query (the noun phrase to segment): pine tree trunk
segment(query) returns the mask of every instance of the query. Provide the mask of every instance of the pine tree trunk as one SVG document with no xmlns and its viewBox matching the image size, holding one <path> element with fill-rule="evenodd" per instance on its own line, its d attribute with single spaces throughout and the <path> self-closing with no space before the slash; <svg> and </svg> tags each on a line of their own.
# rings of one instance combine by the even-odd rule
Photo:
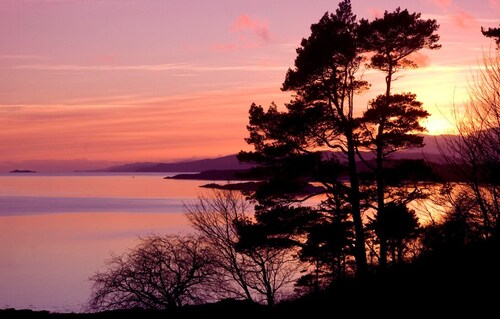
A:
<svg viewBox="0 0 500 319">
<path fill-rule="evenodd" d="M 367 273 L 367 264 L 365 244 L 364 228 L 361 216 L 359 183 L 358 181 L 355 152 L 355 148 L 352 133 L 348 127 L 346 134 L 348 150 L 348 159 L 350 186 L 350 202 L 352 210 L 352 214 L 355 231 L 355 256 L 358 276 Z"/>
<path fill-rule="evenodd" d="M 376 171 L 376 180 L 377 196 L 377 200 L 378 218 L 383 218 L 385 202 L 384 204 L 384 194 L 383 171 L 383 161 L 382 146 L 377 145 Z M 380 246 L 380 254 L 379 263 L 380 267 L 385 268 L 387 264 L 387 242 L 386 237 L 380 234 L 379 236 Z M 386 227 L 382 224 L 382 228 Z"/>
</svg>

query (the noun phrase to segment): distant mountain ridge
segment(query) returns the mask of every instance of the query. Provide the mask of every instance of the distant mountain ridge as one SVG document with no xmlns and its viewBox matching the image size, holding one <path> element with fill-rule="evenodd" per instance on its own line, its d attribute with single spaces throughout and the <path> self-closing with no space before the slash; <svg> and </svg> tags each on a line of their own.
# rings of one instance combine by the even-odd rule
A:
<svg viewBox="0 0 500 319">
<path fill-rule="evenodd" d="M 92 171 L 96 172 L 199 172 L 211 170 L 213 171 L 228 170 L 243 170 L 251 168 L 252 164 L 239 162 L 236 155 L 229 155 L 222 157 L 189 161 L 163 163 L 143 162 L 120 165 L 111 166 L 107 168 Z M 442 156 L 439 151 L 439 145 L 444 145 L 446 139 L 451 139 L 456 138 L 451 135 L 431 136 L 427 135 L 424 140 L 426 145 L 420 149 L 411 149 L 394 153 L 393 159 L 424 159 L 430 162 L 438 163 L 442 161 Z M 366 160 L 372 160 L 375 155 L 371 152 L 361 152 Z"/>
<path fill-rule="evenodd" d="M 152 163 L 148 162 L 144 163 L 136 163 L 113 166 L 96 171 L 105 172 L 199 172 L 209 170 L 241 170 L 250 168 L 253 165 L 245 163 L 240 163 L 235 154 L 226 156 L 215 158 L 181 162 L 163 163 Z"/>
</svg>

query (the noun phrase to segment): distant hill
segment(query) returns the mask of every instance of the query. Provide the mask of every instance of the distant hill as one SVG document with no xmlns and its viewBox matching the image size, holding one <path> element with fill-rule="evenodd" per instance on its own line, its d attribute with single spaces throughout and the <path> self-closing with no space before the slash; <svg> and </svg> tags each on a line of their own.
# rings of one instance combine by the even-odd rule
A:
<svg viewBox="0 0 500 319">
<path fill-rule="evenodd" d="M 200 172 L 194 173 L 189 173 L 179 174 L 172 176 L 165 177 L 165 179 L 177 179 L 206 180 L 231 181 L 238 180 L 242 180 L 241 174 L 248 173 L 249 169 L 225 169 L 223 170 L 204 170 Z"/>
<path fill-rule="evenodd" d="M 31 160 L 9 161 L 5 161 L 0 158 L 0 173 L 7 173 L 14 170 L 27 168 L 38 173 L 53 173 L 86 172 L 101 169 L 104 167 L 109 167 L 113 165 L 123 164 L 124 162 L 109 161 L 101 160 L 75 159 L 70 159 L 66 160 L 62 159 L 41 159 Z"/>
<path fill-rule="evenodd" d="M 224 170 L 243 170 L 251 168 L 252 165 L 247 163 L 240 163 L 235 154 L 216 158 L 177 162 L 163 163 L 143 162 L 112 166 L 94 171 L 103 172 L 199 172 L 213 170 L 217 171 Z M 438 163 L 442 161 L 442 157 L 439 152 L 439 145 L 444 143 L 446 139 L 455 138 L 449 135 L 447 136 L 425 136 L 425 146 L 420 149 L 413 149 L 394 153 L 393 159 L 425 159 L 426 161 Z M 370 160 L 374 159 L 374 154 L 370 152 L 362 152 L 363 156 L 366 160 Z"/>
<path fill-rule="evenodd" d="M 20 169 L 16 169 L 9 172 L 10 173 L 36 173 L 36 171 L 30 170 Z"/>
<path fill-rule="evenodd" d="M 190 161 L 166 163 L 136 163 L 113 166 L 97 171 L 108 172 L 199 172 L 209 170 L 241 170 L 250 168 L 251 164 L 240 163 L 235 155 L 226 156 L 217 158 Z"/>
</svg>

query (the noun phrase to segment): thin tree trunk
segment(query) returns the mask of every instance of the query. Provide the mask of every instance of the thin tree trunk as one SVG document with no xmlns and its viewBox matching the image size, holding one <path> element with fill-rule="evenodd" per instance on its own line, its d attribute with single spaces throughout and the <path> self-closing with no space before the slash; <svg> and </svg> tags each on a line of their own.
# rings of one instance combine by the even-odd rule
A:
<svg viewBox="0 0 500 319">
<path fill-rule="evenodd" d="M 398 262 L 399 264 L 402 263 L 403 259 L 403 253 L 404 247 L 403 240 L 399 239 L 398 242 Z"/>
<path fill-rule="evenodd" d="M 377 199 L 377 210 L 378 218 L 383 218 L 385 202 L 384 201 L 384 187 L 383 164 L 382 143 L 379 141 L 377 141 L 376 167 L 376 177 Z M 386 267 L 387 263 L 387 240 L 383 234 L 379 234 L 380 248 L 380 253 L 379 264 L 382 268 Z M 383 125 L 380 125 L 379 130 L 379 137 L 383 130 Z M 382 224 L 382 228 L 386 227 Z M 382 233 L 385 231 L 382 229 Z"/>
<path fill-rule="evenodd" d="M 384 213 L 384 208 L 385 204 L 384 199 L 384 183 L 383 160 L 383 145 L 384 123 L 385 125 L 383 118 L 378 128 L 376 140 L 376 176 L 377 208 L 379 219 Z M 383 235 L 379 236 L 380 246 L 380 254 L 379 263 L 380 267 L 385 268 L 387 264 L 387 241 Z M 388 73 L 386 77 L 386 94 L 385 92 L 386 104 L 385 106 L 387 110 L 389 107 L 389 100 L 391 93 L 391 86 L 393 69 L 392 68 L 392 63 L 389 63 L 389 68 Z"/>
<path fill-rule="evenodd" d="M 355 231 L 355 255 L 357 270 L 357 274 L 362 275 L 367 272 L 367 265 L 364 229 L 361 216 L 360 201 L 360 194 L 356 163 L 355 148 L 351 127 L 347 127 L 346 133 L 348 152 L 348 159 L 350 186 L 350 202 L 352 210 L 352 214 Z"/>
</svg>

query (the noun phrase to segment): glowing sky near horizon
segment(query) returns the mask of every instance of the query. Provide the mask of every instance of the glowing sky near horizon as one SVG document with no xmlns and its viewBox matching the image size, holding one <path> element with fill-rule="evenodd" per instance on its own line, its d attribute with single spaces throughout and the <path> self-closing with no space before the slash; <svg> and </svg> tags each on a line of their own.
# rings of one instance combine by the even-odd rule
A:
<svg viewBox="0 0 500 319">
<path fill-rule="evenodd" d="M 161 161 L 197 157 L 210 157 L 237 153 L 240 149 L 249 149 L 245 142 L 249 106 L 253 102 L 266 106 L 273 101 L 280 105 L 289 100 L 289 95 L 279 91 L 287 69 L 292 66 L 301 38 L 310 36 L 310 24 L 317 22 L 326 11 L 335 11 L 338 1 L 328 0 L 208 0 L 0 0 L 0 161 L 18 161 L 38 159 L 68 160 L 77 158 L 117 161 Z M 438 19 L 442 49 L 430 52 L 424 50 L 415 57 L 421 68 L 402 73 L 393 91 L 412 91 L 433 115 L 425 123 L 431 134 L 450 133 L 450 124 L 446 119 L 453 103 L 458 105 L 465 100 L 467 84 L 484 53 L 491 49 L 493 42 L 480 34 L 480 26 L 497 27 L 500 20 L 500 0 L 417 0 L 410 2 L 398 0 L 352 0 L 353 10 L 359 18 L 371 19 L 399 6 L 413 12 L 422 12 L 422 17 Z M 365 77 L 373 84 L 369 92 L 358 98 L 358 112 L 365 110 L 367 101 L 383 91 L 383 74 L 368 70 Z"/>
</svg>

